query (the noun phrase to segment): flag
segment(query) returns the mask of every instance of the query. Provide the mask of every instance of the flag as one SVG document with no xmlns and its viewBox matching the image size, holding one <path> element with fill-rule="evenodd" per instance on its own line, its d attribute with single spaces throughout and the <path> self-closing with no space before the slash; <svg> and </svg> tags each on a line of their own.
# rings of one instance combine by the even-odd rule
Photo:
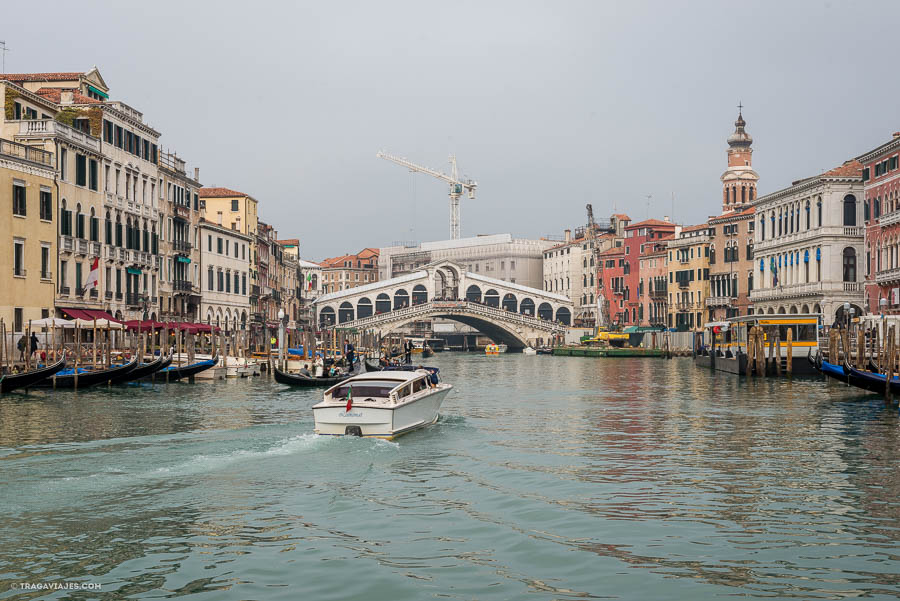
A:
<svg viewBox="0 0 900 601">
<path fill-rule="evenodd" d="M 91 267 L 90 272 L 87 278 L 84 289 L 86 291 L 93 288 L 97 288 L 99 284 L 99 257 L 94 257 Z"/>
<path fill-rule="evenodd" d="M 770 267 L 772 274 L 772 287 L 778 287 L 778 270 L 775 262 L 775 258 L 772 256 L 770 263 Z"/>
<path fill-rule="evenodd" d="M 352 384 L 351 384 L 348 389 L 347 398 L 346 411 L 349 412 L 352 407 L 353 400 L 352 399 Z"/>
<path fill-rule="evenodd" d="M 306 278 L 307 282 L 307 290 L 310 290 L 312 287 L 312 274 L 308 273 Z"/>
</svg>

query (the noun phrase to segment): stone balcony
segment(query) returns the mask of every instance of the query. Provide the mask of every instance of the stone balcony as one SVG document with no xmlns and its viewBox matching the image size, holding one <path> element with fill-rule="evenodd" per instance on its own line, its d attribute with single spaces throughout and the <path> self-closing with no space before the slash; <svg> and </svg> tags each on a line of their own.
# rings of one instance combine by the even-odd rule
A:
<svg viewBox="0 0 900 601">
<path fill-rule="evenodd" d="M 900 267 L 896 268 L 884 270 L 876 272 L 875 279 L 876 283 L 880 284 L 884 284 L 896 282 L 900 282 Z M 900 212 L 896 213 L 900 215 Z"/>
<path fill-rule="evenodd" d="M 774 248 L 786 246 L 795 246 L 820 237 L 837 237 L 862 238 L 866 229 L 862 226 L 825 226 L 821 227 L 767 239 L 763 241 L 758 241 L 754 243 L 754 256 Z"/>
<path fill-rule="evenodd" d="M 76 143 L 99 154 L 101 147 L 100 139 L 66 125 L 53 119 L 19 120 L 19 131 L 14 137 L 18 140 L 32 140 L 56 137 L 67 141 Z"/>
<path fill-rule="evenodd" d="M 880 216 L 878 220 L 878 225 L 882 226 L 882 227 L 895 224 L 900 222 L 900 209 L 891 213 Z"/>
<path fill-rule="evenodd" d="M 706 307 L 726 307 L 731 306 L 735 301 L 736 303 L 736 298 L 728 296 L 710 296 L 705 299 L 705 303 Z"/>
<path fill-rule="evenodd" d="M 769 301 L 790 298 L 831 294 L 849 295 L 862 294 L 864 283 L 858 282 L 827 281 L 829 282 L 815 282 L 788 284 L 774 288 L 764 288 L 751 291 L 750 298 L 751 302 Z"/>
</svg>

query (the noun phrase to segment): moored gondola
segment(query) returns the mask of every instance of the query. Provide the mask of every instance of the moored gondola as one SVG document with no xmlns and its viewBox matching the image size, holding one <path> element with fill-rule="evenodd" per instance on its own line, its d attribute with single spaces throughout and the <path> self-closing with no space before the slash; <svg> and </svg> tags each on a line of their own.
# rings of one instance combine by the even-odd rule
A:
<svg viewBox="0 0 900 601">
<path fill-rule="evenodd" d="M 276 367 L 272 367 L 275 380 L 280 383 L 293 386 L 308 387 L 330 386 L 339 383 L 348 378 L 361 372 L 359 363 L 356 363 L 353 370 L 349 373 L 343 373 L 337 376 L 332 376 L 312 377 L 283 371 Z M 367 372 L 369 367 L 364 360 L 362 362 L 365 366 Z"/>
<path fill-rule="evenodd" d="M 216 366 L 218 362 L 218 355 L 214 355 L 211 359 L 201 361 L 185 365 L 175 366 L 171 365 L 156 372 L 156 380 L 162 382 L 173 382 L 191 377 L 201 372 Z"/>
<path fill-rule="evenodd" d="M 85 369 L 79 368 L 77 372 L 73 369 L 62 370 L 51 376 L 36 383 L 35 387 L 50 387 L 60 389 L 80 389 L 110 382 L 118 377 L 129 373 L 137 367 L 138 358 L 134 357 L 127 363 L 106 369 Z"/>
<path fill-rule="evenodd" d="M 166 357 L 161 355 L 153 361 L 149 363 L 138 365 L 135 369 L 128 373 L 122 374 L 110 382 L 112 383 L 125 383 L 147 377 L 160 370 L 169 366 L 172 360 L 172 355 Z"/>
<path fill-rule="evenodd" d="M 17 389 L 26 388 L 36 385 L 37 383 L 50 377 L 62 370 L 66 368 L 66 358 L 64 353 L 63 356 L 56 362 L 50 365 L 18 374 L 9 374 L 0 376 L 0 393 L 6 393 Z"/>
<path fill-rule="evenodd" d="M 885 391 L 886 377 L 884 374 L 879 374 L 857 369 L 845 364 L 844 369 L 847 374 L 847 380 L 849 384 L 868 391 L 883 394 Z M 900 380 L 895 375 L 890 382 L 890 388 L 893 395 L 900 394 Z"/>
</svg>

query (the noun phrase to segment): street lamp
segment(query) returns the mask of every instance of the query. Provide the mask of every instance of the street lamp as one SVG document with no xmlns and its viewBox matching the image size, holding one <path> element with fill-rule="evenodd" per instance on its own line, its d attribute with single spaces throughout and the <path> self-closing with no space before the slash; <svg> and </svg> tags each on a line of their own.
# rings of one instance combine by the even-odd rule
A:
<svg viewBox="0 0 900 601">
<path fill-rule="evenodd" d="M 847 325 L 846 326 L 849 330 L 849 314 L 851 306 L 849 302 L 845 302 L 843 305 L 844 313 L 844 319 Z"/>
</svg>

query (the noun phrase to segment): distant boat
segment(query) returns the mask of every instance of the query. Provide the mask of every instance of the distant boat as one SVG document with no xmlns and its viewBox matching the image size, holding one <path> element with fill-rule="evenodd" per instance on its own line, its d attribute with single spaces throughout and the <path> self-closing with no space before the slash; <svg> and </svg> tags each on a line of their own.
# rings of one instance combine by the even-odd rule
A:
<svg viewBox="0 0 900 601">
<path fill-rule="evenodd" d="M 485 348 L 485 354 L 488 355 L 500 355 L 498 354 L 506 353 L 508 348 L 506 344 L 488 344 Z"/>
<path fill-rule="evenodd" d="M 215 356 L 210 359 L 180 366 L 169 365 L 169 366 L 156 372 L 159 380 L 172 382 L 191 377 L 199 373 L 212 368 L 216 366 L 218 362 L 218 356 Z"/>
<path fill-rule="evenodd" d="M 160 355 L 152 362 L 139 365 L 129 372 L 123 373 L 109 381 L 114 384 L 123 383 L 140 379 L 144 377 L 149 376 L 158 371 L 165 368 L 171 363 L 172 359 L 171 354 L 167 357 Z"/>
<path fill-rule="evenodd" d="M 529 346 L 530 347 L 525 347 L 522 351 L 524 355 L 532 356 L 533 355 L 537 355 L 537 350 Z"/>
</svg>

